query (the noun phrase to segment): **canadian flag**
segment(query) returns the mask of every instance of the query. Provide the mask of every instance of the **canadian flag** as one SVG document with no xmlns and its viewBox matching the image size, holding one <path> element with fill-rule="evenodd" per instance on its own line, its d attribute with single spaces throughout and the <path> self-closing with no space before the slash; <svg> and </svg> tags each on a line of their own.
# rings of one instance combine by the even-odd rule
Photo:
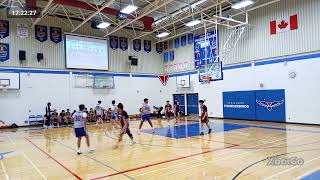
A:
<svg viewBox="0 0 320 180">
<path fill-rule="evenodd" d="M 291 18 L 280 19 L 282 20 L 276 20 L 270 21 L 270 34 L 272 35 L 289 31 L 298 29 L 298 17 L 297 15 L 293 15 L 289 17 Z"/>
</svg>

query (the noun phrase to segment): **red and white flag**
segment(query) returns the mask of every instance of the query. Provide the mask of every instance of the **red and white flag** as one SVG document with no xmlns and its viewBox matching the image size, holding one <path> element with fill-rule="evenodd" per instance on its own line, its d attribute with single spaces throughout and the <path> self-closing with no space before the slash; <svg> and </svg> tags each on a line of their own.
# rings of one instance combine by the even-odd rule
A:
<svg viewBox="0 0 320 180">
<path fill-rule="evenodd" d="M 270 21 L 270 34 L 272 35 L 289 31 L 298 29 L 298 17 L 297 15 L 293 15 L 289 17 L 291 18 L 287 18 L 276 20 Z"/>
</svg>

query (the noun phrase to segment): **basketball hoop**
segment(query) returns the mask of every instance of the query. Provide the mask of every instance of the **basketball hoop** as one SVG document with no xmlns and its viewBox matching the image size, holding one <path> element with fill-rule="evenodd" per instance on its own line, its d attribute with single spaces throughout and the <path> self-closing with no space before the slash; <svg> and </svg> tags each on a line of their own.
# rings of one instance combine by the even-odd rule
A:
<svg viewBox="0 0 320 180">
<path fill-rule="evenodd" d="M 202 83 L 205 84 L 209 84 L 212 79 L 212 77 L 208 76 L 202 76 Z"/>
<path fill-rule="evenodd" d="M 182 87 L 184 87 L 186 85 L 186 81 L 184 80 L 180 80 L 179 86 L 180 85 Z"/>
</svg>

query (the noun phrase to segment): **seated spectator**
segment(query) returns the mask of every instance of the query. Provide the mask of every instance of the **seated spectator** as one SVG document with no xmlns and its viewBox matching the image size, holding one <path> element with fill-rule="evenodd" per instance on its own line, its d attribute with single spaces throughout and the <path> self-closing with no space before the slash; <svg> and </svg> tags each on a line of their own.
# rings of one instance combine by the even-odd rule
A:
<svg viewBox="0 0 320 180">
<path fill-rule="evenodd" d="M 70 124 L 71 124 L 72 118 L 71 113 L 69 109 L 67 109 L 65 117 L 65 123 Z"/>
<path fill-rule="evenodd" d="M 60 119 L 59 115 L 56 109 L 55 108 L 52 114 L 52 118 L 51 121 L 53 126 L 59 126 L 60 120 Z"/>
<path fill-rule="evenodd" d="M 67 123 L 65 123 L 66 115 L 65 110 L 62 110 L 60 114 L 59 113 L 60 121 L 60 125 L 67 125 Z"/>
<path fill-rule="evenodd" d="M 161 107 L 159 107 L 153 106 L 154 110 L 153 113 L 153 117 L 163 118 L 162 117 L 162 113 L 161 113 L 163 109 L 162 105 Z"/>
<path fill-rule="evenodd" d="M 106 121 L 110 122 L 112 117 L 112 112 L 111 108 L 108 108 L 108 109 L 105 114 L 106 114 Z"/>
</svg>

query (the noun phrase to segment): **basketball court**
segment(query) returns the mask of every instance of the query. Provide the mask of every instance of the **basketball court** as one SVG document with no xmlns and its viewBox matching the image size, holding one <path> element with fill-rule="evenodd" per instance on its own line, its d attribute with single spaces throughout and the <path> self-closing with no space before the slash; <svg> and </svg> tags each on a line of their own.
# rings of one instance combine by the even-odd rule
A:
<svg viewBox="0 0 320 180">
<path fill-rule="evenodd" d="M 317 20 L 320 15 L 320 1 L 315 0 L 117 0 L 0 0 L 0 180 L 62 180 L 67 179 L 90 180 L 108 179 L 175 180 L 254 180 L 320 180 L 320 112 L 317 104 L 320 100 L 318 80 L 320 76 L 320 25 Z"/>
</svg>

